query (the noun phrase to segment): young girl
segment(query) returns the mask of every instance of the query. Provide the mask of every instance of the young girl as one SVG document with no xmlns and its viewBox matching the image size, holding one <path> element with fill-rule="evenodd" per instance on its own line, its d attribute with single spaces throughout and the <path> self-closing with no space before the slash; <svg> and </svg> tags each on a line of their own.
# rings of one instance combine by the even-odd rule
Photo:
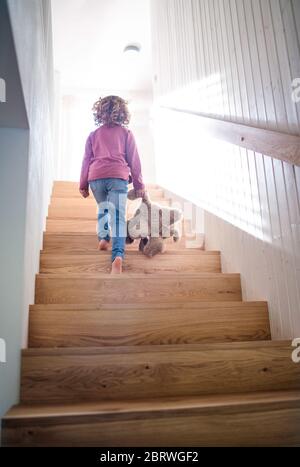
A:
<svg viewBox="0 0 300 467">
<path fill-rule="evenodd" d="M 108 249 L 111 238 L 110 227 L 112 231 L 112 274 L 121 274 L 125 251 L 125 243 L 127 234 L 126 221 L 126 205 L 129 179 L 132 179 L 137 196 L 142 198 L 145 193 L 145 188 L 141 172 L 141 164 L 133 133 L 125 127 L 129 124 L 130 116 L 126 101 L 116 96 L 109 96 L 96 102 L 93 108 L 95 123 L 99 128 L 90 134 L 87 140 L 80 178 L 80 192 L 85 199 L 89 196 L 89 185 L 99 206 L 98 225 L 99 249 L 103 251 Z"/>
</svg>

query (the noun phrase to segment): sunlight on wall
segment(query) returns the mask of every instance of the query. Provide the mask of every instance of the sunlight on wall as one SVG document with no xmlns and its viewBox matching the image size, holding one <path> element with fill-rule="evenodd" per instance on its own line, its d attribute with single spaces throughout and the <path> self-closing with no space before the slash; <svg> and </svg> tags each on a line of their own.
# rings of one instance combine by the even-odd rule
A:
<svg viewBox="0 0 300 467">
<path fill-rule="evenodd" d="M 195 82 L 189 84 L 157 98 L 156 105 L 176 108 L 183 110 L 198 112 L 204 112 L 207 114 L 212 114 L 219 115 L 220 111 L 220 103 L 223 94 L 222 89 L 224 78 L 219 74 L 215 74 Z"/>
<path fill-rule="evenodd" d="M 256 237 L 270 242 L 262 228 L 262 221 L 260 213 L 259 196 L 255 197 L 251 188 L 251 184 L 246 167 L 248 160 L 246 154 L 241 154 L 244 150 L 225 142 L 216 140 L 208 136 L 202 128 L 197 116 L 169 110 L 161 107 L 162 99 L 153 106 L 152 117 L 154 122 L 157 180 L 159 184 L 173 191 L 190 200 L 204 209 L 216 215 Z M 181 102 L 181 106 L 186 109 L 192 102 L 191 98 L 185 102 L 183 98 L 171 101 L 170 95 L 168 99 L 163 99 L 163 103 L 172 102 L 172 107 Z"/>
</svg>

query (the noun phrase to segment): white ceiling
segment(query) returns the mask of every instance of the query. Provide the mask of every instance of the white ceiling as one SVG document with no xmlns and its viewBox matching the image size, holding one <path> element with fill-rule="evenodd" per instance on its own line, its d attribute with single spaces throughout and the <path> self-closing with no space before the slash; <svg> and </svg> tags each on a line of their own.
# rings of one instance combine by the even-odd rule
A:
<svg viewBox="0 0 300 467">
<path fill-rule="evenodd" d="M 66 88 L 91 88 L 134 91 L 149 91 L 152 87 L 151 45 L 150 22 L 150 0 L 52 0 L 53 18 L 54 54 L 55 68 L 61 73 L 61 85 Z M 143 48 L 135 61 L 126 57 L 122 50 L 130 43 L 139 43 Z"/>
</svg>

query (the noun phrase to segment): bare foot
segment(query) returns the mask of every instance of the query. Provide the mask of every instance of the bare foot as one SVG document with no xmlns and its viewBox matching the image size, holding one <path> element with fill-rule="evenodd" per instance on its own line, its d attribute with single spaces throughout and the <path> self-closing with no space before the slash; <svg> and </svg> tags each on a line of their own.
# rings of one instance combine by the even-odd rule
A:
<svg viewBox="0 0 300 467">
<path fill-rule="evenodd" d="M 117 257 L 112 264 L 112 267 L 111 274 L 122 274 L 122 270 L 123 260 L 121 257 Z"/>
<path fill-rule="evenodd" d="M 101 240 L 99 243 L 98 250 L 103 251 L 107 251 L 109 248 L 109 242 L 105 240 Z"/>
</svg>

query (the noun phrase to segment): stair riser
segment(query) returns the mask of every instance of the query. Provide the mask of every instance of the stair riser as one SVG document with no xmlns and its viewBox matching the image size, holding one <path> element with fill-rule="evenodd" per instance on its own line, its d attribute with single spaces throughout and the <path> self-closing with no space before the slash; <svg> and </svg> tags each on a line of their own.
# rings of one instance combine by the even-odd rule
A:
<svg viewBox="0 0 300 467">
<path fill-rule="evenodd" d="M 52 200 L 61 199 L 61 198 L 66 199 L 78 199 L 79 201 L 83 200 L 82 196 L 79 191 L 78 186 L 76 187 L 61 187 L 57 188 L 55 187 L 52 193 Z M 147 190 L 150 195 L 151 199 L 155 200 L 164 198 L 164 191 L 163 189 L 155 188 L 151 188 Z M 90 194 L 91 198 L 87 200 L 92 199 L 92 194 L 92 193 L 90 189 Z"/>
<path fill-rule="evenodd" d="M 141 255 L 137 256 L 128 256 L 125 262 L 123 271 L 129 273 L 143 273 L 152 274 L 165 272 L 180 273 L 186 272 L 191 273 L 221 273 L 221 261 L 219 255 L 204 255 L 198 258 L 186 255 L 178 255 L 174 256 L 160 255 L 150 260 Z M 90 255 L 78 255 L 74 256 L 70 255 L 41 255 L 40 272 L 49 274 L 66 273 L 99 273 L 110 272 L 111 268 L 111 255 L 104 255 L 100 254 Z"/>
<path fill-rule="evenodd" d="M 47 228 L 46 226 L 47 233 L 64 234 L 72 233 L 79 234 L 96 234 L 97 230 L 97 215 L 89 216 L 88 220 L 83 218 L 76 219 L 72 219 L 65 218 L 68 216 L 62 216 L 62 218 L 52 219 L 54 218 L 48 218 L 47 221 Z M 187 221 L 181 229 L 180 235 L 188 237 L 193 237 L 190 226 L 190 221 Z M 131 213 L 128 218 L 132 217 Z"/>
<path fill-rule="evenodd" d="M 156 277 L 149 275 L 140 278 L 122 277 L 114 278 L 103 276 L 98 278 L 94 276 L 78 277 L 42 275 L 37 276 L 36 284 L 35 304 L 100 303 L 138 303 L 145 302 L 149 304 L 158 302 L 171 303 L 205 300 L 210 301 L 242 301 L 240 275 L 228 275 L 216 274 L 218 275 L 189 276 L 173 277 Z"/>
<path fill-rule="evenodd" d="M 44 234 L 44 243 L 43 247 L 45 253 L 70 254 L 85 254 L 96 253 L 98 246 L 98 241 L 95 228 L 95 232 L 89 235 L 84 234 L 74 235 L 75 232 L 71 232 L 63 234 L 60 233 Z M 174 242 L 173 239 L 167 240 L 166 239 L 167 251 L 176 251 L 181 250 L 184 248 L 188 248 L 187 252 L 193 252 L 193 248 L 198 249 L 198 248 L 203 249 L 204 245 L 204 240 L 203 236 L 199 236 L 196 240 L 193 236 L 189 238 L 184 237 L 178 242 Z M 138 251 L 139 247 L 139 242 L 137 241 L 130 245 L 126 245 L 126 251 Z"/>
<path fill-rule="evenodd" d="M 66 420 L 41 419 L 37 422 L 28 423 L 22 422 L 16 427 L 10 423 L 4 425 L 4 446 L 65 447 L 79 446 L 106 447 L 145 447 L 184 446 L 207 447 L 225 446 L 240 447 L 295 446 L 300 444 L 300 403 L 295 403 L 291 404 L 279 404 L 275 407 L 267 405 L 252 407 L 216 408 L 198 413 L 184 410 L 173 413 L 161 412 L 155 413 L 151 416 L 135 415 L 136 419 L 127 415 L 111 416 L 109 420 L 102 416 L 72 417 Z"/>
<path fill-rule="evenodd" d="M 72 193 L 70 193 L 70 196 L 59 196 L 59 194 L 52 195 L 51 200 L 51 206 L 62 206 L 67 207 L 72 206 L 82 206 L 84 207 L 90 204 L 96 204 L 96 201 L 91 191 L 88 198 L 83 199 L 79 193 L 79 196 L 75 193 L 72 198 Z M 151 200 L 155 202 L 164 201 L 172 198 L 166 198 L 162 190 L 151 190 L 150 192 Z M 141 203 L 141 198 L 133 201 L 129 200 L 128 199 L 128 203 L 132 204 L 137 203 Z"/>
<path fill-rule="evenodd" d="M 257 348 L 192 351 L 167 351 L 129 353 L 95 354 L 49 354 L 23 355 L 22 367 L 21 402 L 26 403 L 69 403 L 78 401 L 131 400 L 154 398 L 204 395 L 292 389 L 300 389 L 300 368 L 291 361 L 291 348 L 260 348 L 258 343 Z"/>
<path fill-rule="evenodd" d="M 197 310 L 150 310 L 122 311 L 114 313 L 110 310 L 104 311 L 74 311 L 30 312 L 30 322 L 29 347 L 75 347 L 143 345 L 184 344 L 241 341 L 270 340 L 270 332 L 267 307 L 262 306 L 255 310 L 251 305 L 241 306 L 240 309 L 225 309 L 221 308 Z"/>
<path fill-rule="evenodd" d="M 55 198 L 55 202 L 52 202 L 49 208 L 49 218 L 52 219 L 58 218 L 65 219 L 97 219 L 98 211 L 97 205 L 93 199 L 92 202 L 83 200 L 83 202 L 80 201 L 76 203 L 72 202 L 68 203 L 64 202 L 60 199 Z M 130 204 L 128 202 L 127 209 L 127 213 L 129 218 L 133 217 L 140 203 Z M 159 199 L 154 202 L 158 202 L 161 206 L 165 206 L 170 207 L 170 200 L 163 199 Z"/>
</svg>

